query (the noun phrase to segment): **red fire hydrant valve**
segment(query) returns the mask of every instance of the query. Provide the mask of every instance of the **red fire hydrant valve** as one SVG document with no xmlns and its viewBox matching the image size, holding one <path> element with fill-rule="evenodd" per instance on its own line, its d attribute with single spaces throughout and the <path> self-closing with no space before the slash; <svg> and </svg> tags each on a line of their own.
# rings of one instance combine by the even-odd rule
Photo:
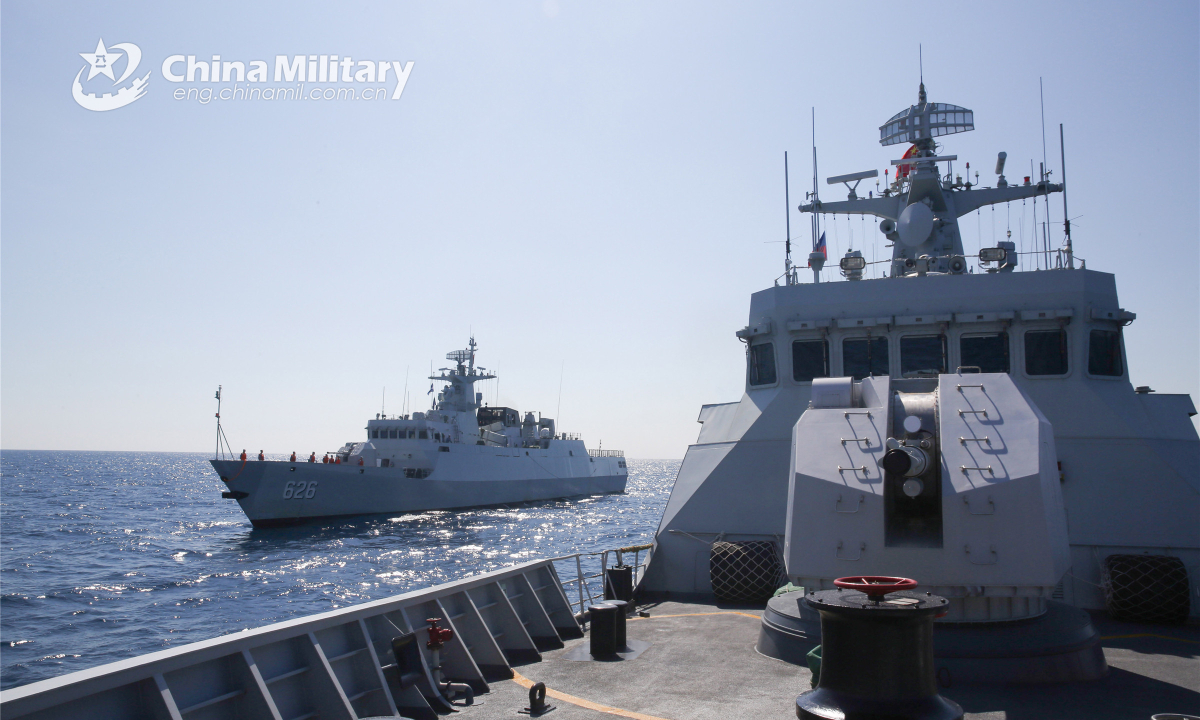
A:
<svg viewBox="0 0 1200 720">
<path fill-rule="evenodd" d="M 428 618 L 427 621 L 430 625 L 428 629 L 429 640 L 427 643 L 427 647 L 432 650 L 437 650 L 441 649 L 444 643 L 453 639 L 453 629 L 439 627 L 437 623 L 441 621 L 441 618 Z"/>
</svg>

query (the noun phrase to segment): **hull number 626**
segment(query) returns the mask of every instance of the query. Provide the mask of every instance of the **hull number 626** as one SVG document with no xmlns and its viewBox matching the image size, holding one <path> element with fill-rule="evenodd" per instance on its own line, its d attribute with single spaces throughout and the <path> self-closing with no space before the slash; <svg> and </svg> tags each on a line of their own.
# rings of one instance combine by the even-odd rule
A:
<svg viewBox="0 0 1200 720">
<path fill-rule="evenodd" d="M 317 491 L 318 481 L 289 481 L 285 486 L 283 494 L 283 499 L 312 499 Z"/>
</svg>

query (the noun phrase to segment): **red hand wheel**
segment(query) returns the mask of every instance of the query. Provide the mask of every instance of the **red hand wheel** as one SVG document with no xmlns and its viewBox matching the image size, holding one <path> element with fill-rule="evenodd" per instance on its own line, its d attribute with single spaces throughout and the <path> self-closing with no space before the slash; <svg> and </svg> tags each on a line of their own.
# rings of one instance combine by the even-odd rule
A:
<svg viewBox="0 0 1200 720">
<path fill-rule="evenodd" d="M 837 579 L 833 582 L 835 586 L 843 589 L 859 591 L 865 593 L 871 600 L 880 601 L 886 594 L 903 590 L 911 590 L 917 586 L 917 580 L 908 578 L 885 576 L 853 576 Z"/>
</svg>

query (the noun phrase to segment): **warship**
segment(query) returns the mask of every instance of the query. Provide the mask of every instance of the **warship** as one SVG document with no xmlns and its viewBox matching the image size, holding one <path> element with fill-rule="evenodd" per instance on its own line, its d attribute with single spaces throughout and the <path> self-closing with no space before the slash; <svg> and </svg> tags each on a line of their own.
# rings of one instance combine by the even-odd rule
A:
<svg viewBox="0 0 1200 720">
<path fill-rule="evenodd" d="M 348 442 L 318 462 L 314 451 L 305 461 L 248 460 L 243 450 L 240 459 L 215 458 L 210 462 L 226 487 L 221 497 L 236 500 L 255 527 L 271 527 L 340 516 L 421 511 L 507 504 L 595 494 L 624 492 L 628 472 L 622 450 L 588 450 L 579 435 L 557 432 L 555 420 L 507 407 L 487 407 L 474 384 L 497 377 L 475 365 L 477 343 L 471 338 L 467 349 L 447 353 L 454 365 L 428 377 L 434 383 L 445 383 L 429 411 L 390 416 L 381 413 L 367 422 L 365 440 Z M 218 454 L 224 443 L 218 404 Z"/>
<path fill-rule="evenodd" d="M 727 718 L 1185 718 L 1200 715 L 1200 633 L 1193 584 L 1200 552 L 1200 446 L 1191 399 L 1131 385 L 1121 331 L 1136 315 L 1120 307 L 1113 275 L 1083 268 L 1067 236 L 1061 250 L 1042 249 L 1043 271 L 1018 271 L 1019 251 L 1008 242 L 966 257 L 956 218 L 978 207 L 1064 192 L 1045 175 L 1010 186 L 999 157 L 994 188 L 962 181 L 943 167 L 935 138 L 975 128 L 971 110 L 927 101 L 923 82 L 917 102 L 880 127 L 882 145 L 910 144 L 885 192 L 859 199 L 852 186 L 873 171 L 828 179 L 851 187 L 847 201 L 822 202 L 815 192 L 800 210 L 814 214 L 811 284 L 787 258 L 782 282 L 752 295 L 748 325 L 734 333 L 746 352 L 745 391 L 740 401 L 701 407 L 699 440 L 687 450 L 653 543 L 529 562 L 420 590 L 105 665 L 1 692 L 0 709 L 6 718 L 214 718 L 536 717 L 656 720 Z M 861 251 L 839 259 L 846 282 L 819 282 L 824 263 L 815 218 L 828 213 L 873 215 L 894 247 L 885 278 L 867 279 Z"/>
</svg>

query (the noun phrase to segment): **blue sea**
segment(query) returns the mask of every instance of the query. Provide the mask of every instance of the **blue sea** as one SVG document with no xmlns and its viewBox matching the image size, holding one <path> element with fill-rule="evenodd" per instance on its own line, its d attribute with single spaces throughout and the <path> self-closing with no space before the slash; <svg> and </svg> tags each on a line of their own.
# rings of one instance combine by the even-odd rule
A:
<svg viewBox="0 0 1200 720">
<path fill-rule="evenodd" d="M 235 501 L 221 500 L 222 485 L 203 454 L 34 451 L 0 451 L 0 687 L 5 689 L 154 651 L 417 589 L 527 560 L 645 543 L 654 536 L 680 461 L 630 460 L 627 493 L 486 509 L 352 518 L 279 529 L 253 529 Z M 572 564 L 559 563 L 563 581 Z M 595 573 L 599 560 L 592 557 L 589 567 Z"/>
</svg>

